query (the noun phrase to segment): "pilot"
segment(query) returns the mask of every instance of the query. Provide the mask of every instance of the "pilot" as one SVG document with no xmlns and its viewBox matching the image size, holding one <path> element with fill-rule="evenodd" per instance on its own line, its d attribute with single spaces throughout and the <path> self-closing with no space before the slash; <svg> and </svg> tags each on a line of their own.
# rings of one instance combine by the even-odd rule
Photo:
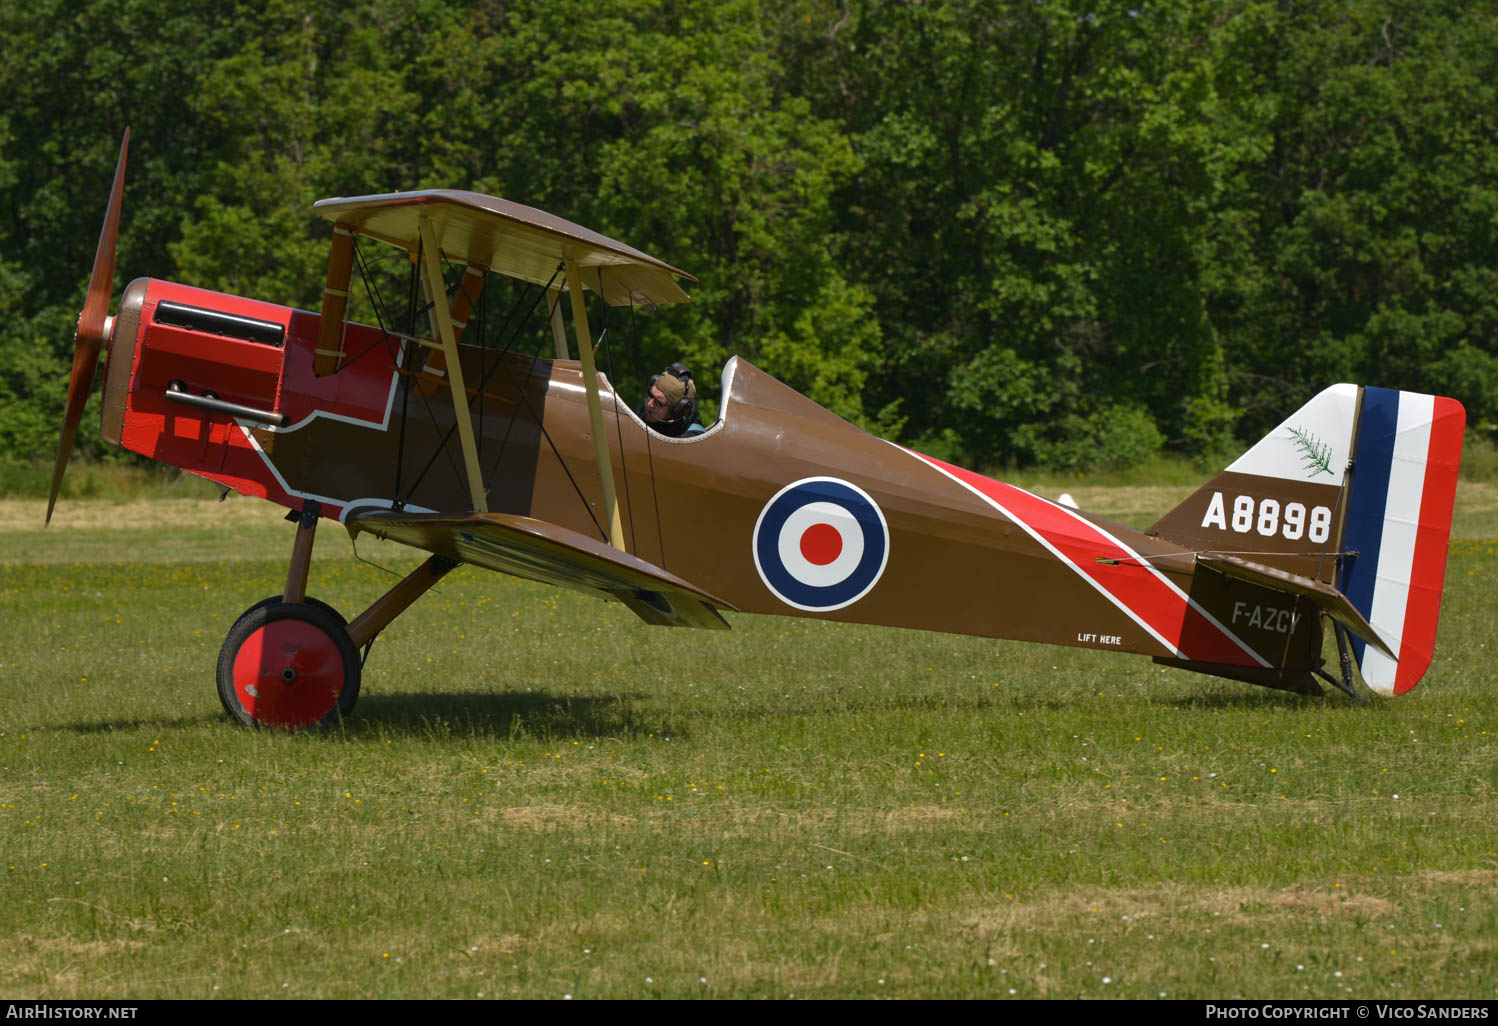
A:
<svg viewBox="0 0 1498 1026">
<path fill-rule="evenodd" d="M 672 437 L 691 435 L 706 431 L 698 416 L 696 385 L 689 369 L 679 362 L 674 362 L 661 373 L 651 377 L 648 388 L 649 395 L 639 412 L 646 424 L 657 433 Z"/>
</svg>

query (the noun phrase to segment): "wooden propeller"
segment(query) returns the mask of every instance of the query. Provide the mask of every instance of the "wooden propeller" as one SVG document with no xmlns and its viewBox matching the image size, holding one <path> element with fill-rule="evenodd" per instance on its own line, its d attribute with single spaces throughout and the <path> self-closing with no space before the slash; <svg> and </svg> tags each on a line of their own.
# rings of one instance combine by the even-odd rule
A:
<svg viewBox="0 0 1498 1026">
<path fill-rule="evenodd" d="M 91 390 L 101 349 L 112 329 L 108 309 L 113 287 L 113 275 L 127 153 L 130 133 L 127 126 L 123 138 L 103 227 L 101 231 L 87 293 L 75 333 L 75 351 L 69 382 L 65 412 L 45 519 L 49 523 L 58 496 L 63 475 L 74 444 L 84 408 Z"/>
</svg>

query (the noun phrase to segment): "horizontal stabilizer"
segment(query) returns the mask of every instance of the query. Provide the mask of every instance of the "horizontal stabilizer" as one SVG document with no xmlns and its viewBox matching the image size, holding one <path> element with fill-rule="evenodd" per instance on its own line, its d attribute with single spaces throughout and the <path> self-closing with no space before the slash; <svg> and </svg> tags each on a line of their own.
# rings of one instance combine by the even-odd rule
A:
<svg viewBox="0 0 1498 1026">
<path fill-rule="evenodd" d="M 352 535 L 362 531 L 465 563 L 622 602 L 645 621 L 655 625 L 726 629 L 728 625 L 717 609 L 735 609 L 730 604 L 653 565 L 582 534 L 549 522 L 522 516 L 494 513 L 457 515 L 413 513 L 381 509 L 350 511 L 345 522 Z"/>
<path fill-rule="evenodd" d="M 1391 648 L 1346 596 L 1331 585 L 1309 578 L 1226 554 L 1202 553 L 1197 556 L 1198 565 L 1228 577 L 1306 598 L 1354 634 L 1393 658 Z"/>
</svg>

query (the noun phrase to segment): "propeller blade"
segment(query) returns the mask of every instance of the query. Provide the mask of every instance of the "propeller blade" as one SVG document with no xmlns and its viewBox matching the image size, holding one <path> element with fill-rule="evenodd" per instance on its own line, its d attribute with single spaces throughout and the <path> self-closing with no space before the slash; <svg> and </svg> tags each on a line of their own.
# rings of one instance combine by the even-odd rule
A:
<svg viewBox="0 0 1498 1026">
<path fill-rule="evenodd" d="M 103 227 L 101 231 L 87 293 L 75 334 L 75 349 L 63 422 L 46 513 L 46 523 L 50 523 L 64 472 L 75 441 L 84 408 L 92 387 L 100 351 L 107 337 L 108 308 L 113 288 L 113 275 L 125 170 L 130 131 L 127 126 L 123 138 Z"/>
</svg>

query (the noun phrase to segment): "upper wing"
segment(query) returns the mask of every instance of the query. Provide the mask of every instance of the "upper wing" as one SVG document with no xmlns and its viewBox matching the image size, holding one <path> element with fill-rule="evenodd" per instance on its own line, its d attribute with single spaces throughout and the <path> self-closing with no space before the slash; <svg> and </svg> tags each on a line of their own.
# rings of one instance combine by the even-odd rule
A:
<svg viewBox="0 0 1498 1026">
<path fill-rule="evenodd" d="M 320 200 L 313 210 L 338 224 L 416 253 L 420 218 L 430 218 L 445 257 L 543 286 L 557 278 L 557 269 L 564 260 L 578 263 L 582 286 L 602 296 L 609 305 L 644 305 L 685 302 L 689 298 L 674 279 L 692 276 L 637 249 L 539 209 L 495 197 L 458 190 L 427 190 L 400 193 Z"/>
<path fill-rule="evenodd" d="M 660 568 L 575 531 L 529 517 L 496 513 L 457 515 L 412 513 L 388 510 L 351 511 L 345 522 L 352 535 L 364 531 L 465 563 L 621 601 L 645 621 L 657 625 L 724 629 L 729 626 L 717 610 L 736 608 Z"/>
</svg>

